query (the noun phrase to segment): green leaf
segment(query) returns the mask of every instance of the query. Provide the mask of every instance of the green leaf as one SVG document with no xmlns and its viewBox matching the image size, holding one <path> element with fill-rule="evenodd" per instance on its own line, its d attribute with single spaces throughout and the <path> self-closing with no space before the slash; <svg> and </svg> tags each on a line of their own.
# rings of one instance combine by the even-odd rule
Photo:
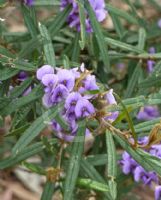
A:
<svg viewBox="0 0 161 200">
<path fill-rule="evenodd" d="M 29 78 L 25 80 L 18 86 L 14 87 L 15 88 L 11 90 L 10 95 L 11 98 L 15 98 L 20 96 L 31 84 L 32 83 L 32 79 L 30 78 Z"/>
<path fill-rule="evenodd" d="M 55 54 L 52 43 L 50 36 L 46 27 L 43 25 L 39 23 L 39 29 L 43 40 L 44 50 L 45 60 L 46 64 L 48 64 L 54 67 L 56 67 Z"/>
<path fill-rule="evenodd" d="M 87 0 L 84 1 L 86 2 L 85 5 L 90 18 L 91 23 L 95 36 L 96 37 L 100 52 L 100 54 L 104 63 L 105 67 L 105 69 L 108 73 L 110 71 L 110 67 L 108 51 L 107 46 L 105 44 L 105 38 L 102 32 L 101 27 L 99 23 L 96 18 L 95 14 L 92 8 Z"/>
<path fill-rule="evenodd" d="M 131 75 L 130 80 L 127 87 L 125 94 L 125 98 L 131 97 L 133 94 L 135 90 L 141 73 L 141 68 L 142 64 L 141 60 L 137 65 L 133 72 L 132 77 Z"/>
<path fill-rule="evenodd" d="M 153 86 L 157 87 L 160 87 L 161 83 L 161 63 L 160 61 L 155 65 L 154 70 L 146 79 L 141 82 L 140 81 L 139 88 L 143 89 L 141 88 L 148 88 Z"/>
<path fill-rule="evenodd" d="M 105 192 L 109 191 L 109 190 L 108 186 L 99 182 L 91 180 L 92 179 L 87 179 L 79 178 L 77 181 L 77 185 L 81 186 L 87 189 L 93 189 L 97 191 Z"/>
<path fill-rule="evenodd" d="M 12 53 L 7 49 L 1 46 L 0 47 L 0 55 L 3 56 L 10 58 L 15 58 L 15 55 Z"/>
<path fill-rule="evenodd" d="M 108 163 L 108 154 L 98 154 L 94 155 L 90 155 L 86 157 L 88 158 L 86 158 L 89 163 L 94 166 L 105 165 Z"/>
<path fill-rule="evenodd" d="M 51 38 L 54 38 L 57 34 L 61 28 L 65 23 L 68 16 L 71 10 L 71 6 L 67 6 L 63 11 L 59 12 L 58 16 L 57 14 L 53 21 L 51 21 L 50 26 L 49 25 L 48 30 L 51 36 Z"/>
<path fill-rule="evenodd" d="M 6 116 L 16 111 L 26 105 L 42 97 L 43 93 L 42 88 L 42 86 L 38 85 L 40 86 L 35 87 L 27 96 L 19 97 L 21 98 L 12 99 L 12 100 L 8 105 L 8 106 L 3 108 L 1 111 L 1 115 Z"/>
<path fill-rule="evenodd" d="M 80 47 L 79 43 L 80 33 L 76 33 L 76 35 L 73 41 L 72 50 L 72 54 L 71 61 L 74 62 L 79 62 L 80 51 Z"/>
<path fill-rule="evenodd" d="M 119 16 L 114 15 L 116 14 L 110 13 L 111 19 L 112 17 L 113 24 L 115 28 L 118 35 L 119 35 L 120 39 L 123 37 L 125 31 L 123 26 L 122 25 L 121 20 L 117 17 Z"/>
<path fill-rule="evenodd" d="M 131 15 L 126 11 L 125 11 L 122 9 L 117 8 L 111 5 L 112 4 L 107 4 L 106 8 L 107 8 L 108 11 L 114 14 L 127 20 L 129 23 L 138 24 L 137 20 L 136 19 L 136 18 Z"/>
<path fill-rule="evenodd" d="M 75 187 L 78 175 L 81 161 L 81 157 L 83 153 L 84 146 L 85 128 L 85 122 L 83 121 L 82 120 L 79 124 L 77 134 L 72 144 L 72 146 L 70 158 L 69 165 L 67 171 L 67 173 L 64 185 L 64 200 L 67 200 L 72 199 L 74 188 Z"/>
<path fill-rule="evenodd" d="M 112 196 L 114 200 L 117 198 L 117 184 L 115 180 L 116 180 L 117 172 L 117 165 L 116 152 L 115 145 L 113 139 L 112 133 L 110 131 L 106 130 L 106 142 L 108 157 L 108 163 L 107 167 L 109 180 L 109 187 L 111 195 Z"/>
<path fill-rule="evenodd" d="M 81 40 L 79 40 L 79 43 L 82 50 L 85 48 L 86 38 L 86 33 L 85 18 L 85 10 L 84 5 L 79 1 L 81 0 L 78 1 L 79 13 L 80 23 L 81 33 L 80 31 L 81 36 Z"/>
<path fill-rule="evenodd" d="M 143 50 L 145 45 L 146 39 L 146 32 L 144 28 L 140 28 L 139 31 L 139 35 L 138 48 L 141 50 Z"/>
<path fill-rule="evenodd" d="M 27 162 L 23 162 L 24 167 L 25 167 L 32 172 L 42 175 L 46 175 L 46 171 L 40 166 L 38 165 L 40 164 L 36 164 Z"/>
<path fill-rule="evenodd" d="M 25 160 L 30 157 L 31 157 L 36 154 L 40 153 L 45 147 L 42 142 L 38 142 L 36 143 L 31 145 L 25 148 L 20 152 L 18 154 L 9 156 L 9 157 L 2 160 L 0 160 L 0 169 L 3 170 L 3 169 L 11 167 Z M 56 144 L 57 142 L 57 140 L 55 139 L 53 139 L 51 140 L 50 141 L 51 144 Z"/>
<path fill-rule="evenodd" d="M 116 152 L 115 145 L 113 139 L 112 133 L 110 131 L 106 130 L 106 142 L 108 157 L 108 177 L 115 179 L 117 175 L 117 165 Z"/>
<path fill-rule="evenodd" d="M 39 135 L 41 131 L 45 128 L 56 115 L 58 111 L 60 105 L 58 104 L 59 105 L 55 106 L 47 111 L 41 116 L 34 121 L 31 125 L 24 133 L 19 139 L 13 148 L 12 152 L 14 153 L 12 154 L 16 154 L 21 151 L 22 151 L 22 149 L 26 147 L 35 137 Z"/>
<path fill-rule="evenodd" d="M 154 124 L 155 126 L 157 122 L 158 124 L 161 120 L 160 116 L 159 118 L 145 122 L 140 123 L 134 126 L 135 128 L 136 133 L 141 133 L 148 132 L 149 135 L 149 131 L 154 127 Z"/>
<path fill-rule="evenodd" d="M 143 53 L 144 51 L 139 49 L 138 47 L 134 46 L 131 45 L 117 40 L 111 39 L 113 38 L 105 37 L 105 41 L 108 45 L 112 45 L 116 47 L 120 47 L 118 48 L 129 51 L 136 53 Z"/>
<path fill-rule="evenodd" d="M 120 103 L 122 107 L 124 112 L 125 112 L 126 117 L 129 127 L 131 130 L 133 138 L 135 141 L 136 143 L 137 139 L 137 134 L 136 134 L 132 119 L 131 118 L 127 109 L 125 105 L 122 101 L 120 97 L 116 94 L 115 95 Z"/>
<path fill-rule="evenodd" d="M 108 184 L 107 183 L 103 178 L 97 171 L 87 160 L 83 159 L 81 161 L 81 170 L 83 170 L 84 174 L 85 174 L 91 179 L 94 181 L 97 181 L 106 185 L 107 185 L 108 188 Z M 111 200 L 112 198 L 110 192 L 104 192 L 104 194 L 107 200 Z"/>
<path fill-rule="evenodd" d="M 1 65 L 0 68 L 0 81 L 3 81 L 8 79 L 16 75 L 17 73 L 18 75 L 19 70 L 11 68 L 5 67 L 6 68 L 1 68 Z"/>
<path fill-rule="evenodd" d="M 47 181 L 44 188 L 41 198 L 41 200 L 52 200 L 52 198 L 54 191 L 54 186 L 55 184 L 51 182 Z"/>
<path fill-rule="evenodd" d="M 37 26 L 36 28 L 35 25 L 33 18 L 31 17 L 29 8 L 23 5 L 22 4 L 21 8 L 23 16 L 24 21 L 27 27 L 30 34 L 31 34 L 32 38 L 36 37 L 38 32 L 37 30 Z"/>
</svg>

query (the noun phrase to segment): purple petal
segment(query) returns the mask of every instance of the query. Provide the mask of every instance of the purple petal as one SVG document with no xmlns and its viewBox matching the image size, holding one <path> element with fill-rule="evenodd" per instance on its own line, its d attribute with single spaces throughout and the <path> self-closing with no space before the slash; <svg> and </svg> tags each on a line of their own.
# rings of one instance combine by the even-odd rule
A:
<svg viewBox="0 0 161 200">
<path fill-rule="evenodd" d="M 137 183 L 138 182 L 140 181 L 142 176 L 143 176 L 145 172 L 144 169 L 140 166 L 139 166 L 135 168 L 134 173 L 134 179 Z"/>
<path fill-rule="evenodd" d="M 117 103 L 113 94 L 113 89 L 110 89 L 106 95 L 105 97 L 107 100 L 108 104 L 113 105 L 111 104 L 117 105 Z"/>
<path fill-rule="evenodd" d="M 82 99 L 78 101 L 76 106 L 75 109 L 75 113 L 77 117 L 78 118 L 90 116 L 90 115 L 95 113 L 95 110 L 93 105 L 87 100 L 83 98 Z"/>
<path fill-rule="evenodd" d="M 66 87 L 64 85 L 60 84 L 54 89 L 52 97 L 52 102 L 55 103 L 61 102 L 63 100 L 67 97 L 69 92 L 68 91 Z"/>
<path fill-rule="evenodd" d="M 75 76 L 74 78 L 73 73 L 71 70 L 61 69 L 63 70 L 59 70 L 57 74 L 58 75 L 59 83 L 63 85 L 70 91 L 72 91 L 74 87 L 75 81 Z"/>
<path fill-rule="evenodd" d="M 68 110 L 70 110 L 70 112 L 74 112 L 76 104 L 77 104 L 78 100 L 82 98 L 83 97 L 79 94 L 81 93 L 76 92 L 72 92 L 71 95 L 70 93 L 66 100 L 65 104 L 65 108 Z"/>
<path fill-rule="evenodd" d="M 47 74 L 54 74 L 54 68 L 49 65 L 45 65 L 43 66 L 37 70 L 37 72 L 36 76 L 38 80 L 42 80 L 43 76 Z"/>
<path fill-rule="evenodd" d="M 160 116 L 160 114 L 158 108 L 159 107 L 153 106 L 144 106 L 146 107 L 142 107 L 137 115 L 137 119 L 140 120 L 151 120 L 156 118 Z"/>
<path fill-rule="evenodd" d="M 42 78 L 42 83 L 46 86 L 53 87 L 57 84 L 58 80 L 58 79 L 57 75 L 53 74 L 45 74 Z"/>
<path fill-rule="evenodd" d="M 44 95 L 42 99 L 43 105 L 48 108 L 52 106 L 53 104 L 51 100 L 51 94 L 47 93 L 45 94 Z"/>
<path fill-rule="evenodd" d="M 155 187 L 155 200 L 160 200 L 161 198 L 161 186 L 159 185 Z"/>
</svg>

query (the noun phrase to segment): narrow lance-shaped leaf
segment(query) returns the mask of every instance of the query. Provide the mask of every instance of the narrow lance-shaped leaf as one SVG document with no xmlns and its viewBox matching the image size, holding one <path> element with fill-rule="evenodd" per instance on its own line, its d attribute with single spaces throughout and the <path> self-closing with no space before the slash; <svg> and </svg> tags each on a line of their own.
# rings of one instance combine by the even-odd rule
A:
<svg viewBox="0 0 161 200">
<path fill-rule="evenodd" d="M 42 130 L 49 124 L 50 124 L 50 121 L 55 117 L 58 112 L 59 106 L 60 106 L 58 103 L 58 105 L 52 108 L 47 111 L 41 116 L 34 121 L 31 125 L 24 133 L 19 139 L 17 143 L 15 145 L 12 151 L 14 155 L 15 154 L 16 154 L 28 145 L 35 137 L 39 135 Z"/>
<path fill-rule="evenodd" d="M 116 181 L 117 171 L 117 165 L 116 152 L 115 145 L 113 139 L 112 133 L 111 132 L 107 130 L 106 133 L 106 141 L 108 157 L 108 161 L 107 168 L 109 180 L 109 187 L 111 195 L 114 198 L 112 199 L 116 199 L 117 197 L 117 185 Z"/>
<path fill-rule="evenodd" d="M 87 160 L 83 159 L 81 161 L 81 170 L 91 179 L 95 181 L 97 181 L 104 184 L 108 186 L 108 184 L 104 179 L 99 173 Z M 107 200 L 111 200 L 112 198 L 110 192 L 108 191 L 109 192 L 104 192 L 104 195 Z"/>
<path fill-rule="evenodd" d="M 52 43 L 50 36 L 46 27 L 43 25 L 39 23 L 39 28 L 41 35 L 43 39 L 44 51 L 45 60 L 46 64 L 48 64 L 54 67 L 56 66 L 55 55 L 55 54 Z"/>
<path fill-rule="evenodd" d="M 139 35 L 138 48 L 141 50 L 143 50 L 145 45 L 146 39 L 146 32 L 144 28 L 140 28 L 139 31 Z"/>
<path fill-rule="evenodd" d="M 41 198 L 41 200 L 52 200 L 52 198 L 54 191 L 54 183 L 47 181 L 44 188 Z"/>
<path fill-rule="evenodd" d="M 37 27 L 34 25 L 36 25 L 33 20 L 33 19 L 30 15 L 29 7 L 28 9 L 26 6 L 22 5 L 21 8 L 24 20 L 28 30 L 30 33 L 32 37 L 33 38 L 37 36 L 38 30 L 37 32 Z"/>
<path fill-rule="evenodd" d="M 43 142 L 38 142 L 36 143 L 31 145 L 27 147 L 26 147 L 20 152 L 18 154 L 9 156 L 9 157 L 2 160 L 0 160 L 0 169 L 2 170 L 6 168 L 11 167 L 25 160 L 30 157 L 31 157 L 36 154 L 37 154 L 42 151 L 45 147 L 45 145 L 43 145 Z M 58 141 L 55 139 L 51 139 L 53 140 L 49 141 L 52 145 L 56 143 Z"/>
<path fill-rule="evenodd" d="M 86 40 L 86 34 L 85 19 L 85 10 L 84 5 L 80 2 L 82 1 L 78 0 L 79 12 L 80 23 L 81 33 L 80 31 L 81 36 L 81 40 L 79 40 L 79 43 L 82 50 L 84 49 Z"/>
<path fill-rule="evenodd" d="M 125 98 L 131 97 L 135 90 L 138 83 L 138 82 L 141 72 L 142 68 L 141 70 L 142 63 L 143 62 L 139 61 L 133 72 L 132 76 L 130 78 L 130 82 L 129 80 L 128 86 L 125 93 Z"/>
<path fill-rule="evenodd" d="M 67 200 L 72 199 L 74 188 L 75 187 L 78 176 L 81 160 L 82 153 L 83 153 L 84 146 L 85 128 L 85 121 L 80 121 L 82 122 L 79 122 L 77 134 L 72 144 L 72 146 L 70 158 L 69 165 L 67 171 L 66 180 L 65 178 L 64 193 L 64 200 Z"/>
<path fill-rule="evenodd" d="M 87 179 L 79 178 L 77 181 L 77 185 L 78 185 L 87 189 L 93 189 L 97 191 L 104 192 L 110 191 L 109 190 L 108 186 L 99 182 L 91 180 L 92 179 Z"/>
</svg>

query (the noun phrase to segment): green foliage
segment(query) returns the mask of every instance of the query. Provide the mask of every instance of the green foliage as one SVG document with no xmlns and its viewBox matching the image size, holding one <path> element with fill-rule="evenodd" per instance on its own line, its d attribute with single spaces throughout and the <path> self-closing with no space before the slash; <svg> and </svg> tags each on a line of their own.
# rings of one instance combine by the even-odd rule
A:
<svg viewBox="0 0 161 200">
<path fill-rule="evenodd" d="M 161 100 L 161 49 L 160 45 L 161 35 L 161 30 L 157 25 L 157 17 L 161 10 L 159 1 L 151 0 L 147 1 L 147 5 L 156 12 L 156 16 L 147 16 L 146 8 L 142 1 L 136 1 L 124 0 L 120 6 L 113 5 L 112 1 L 106 1 L 106 8 L 108 12 L 107 19 L 102 23 L 98 22 L 94 12 L 88 1 L 75 0 L 78 4 L 78 14 L 80 18 L 80 33 L 68 26 L 67 20 L 71 9 L 71 5 L 60 11 L 60 0 L 35 0 L 33 7 L 18 3 L 15 4 L 19 17 L 23 19 L 20 26 L 25 27 L 24 31 L 14 32 L 7 23 L 0 18 L 0 157 L 0 170 L 11 169 L 20 164 L 32 172 L 46 177 L 46 182 L 42 193 L 41 200 L 51 200 L 57 190 L 64 200 L 85 199 L 95 194 L 96 199 L 118 200 L 125 199 L 129 191 L 135 186 L 130 177 L 124 175 L 120 172 L 118 162 L 121 157 L 120 152 L 126 151 L 147 171 L 154 171 L 161 177 L 160 160 L 146 152 L 136 144 L 139 137 L 149 135 L 151 130 L 160 123 L 160 117 L 147 121 L 138 121 L 136 116 L 141 107 L 148 106 L 157 106 L 160 110 Z M 69 69 L 75 67 L 79 67 L 82 63 L 95 74 L 101 90 L 88 91 L 84 94 L 93 95 L 99 95 L 103 88 L 113 88 L 118 105 L 111 105 L 106 108 L 107 112 L 119 111 L 119 116 L 114 123 L 108 122 L 105 128 L 102 122 L 97 130 L 98 123 L 93 118 L 80 120 L 77 133 L 73 142 L 68 142 L 58 139 L 51 127 L 51 122 L 54 118 L 68 134 L 70 130 L 60 113 L 64 105 L 59 105 L 46 109 L 42 106 L 43 89 L 36 78 L 36 72 L 38 68 L 45 64 L 51 65 L 55 69 L 59 67 Z M 88 14 L 93 32 L 86 33 L 86 14 Z M 155 61 L 152 73 L 147 72 L 147 60 Z M 0 0 L 0 8 L 5 10 L 10 5 L 9 1 Z M 27 159 L 39 155 L 40 160 L 39 164 L 30 163 Z M 93 135 L 89 145 L 85 135 L 87 127 Z M 57 171 L 56 177 L 49 179 L 52 174 L 48 173 L 49 167 Z M 27 73 L 27 78 L 22 82 L 18 77 L 22 71 Z M 135 140 L 134 146 L 129 143 L 126 134 Z M 43 17 L 39 15 L 40 10 L 48 13 L 49 17 Z M 151 54 L 148 50 L 151 46 L 155 47 L 156 53 Z M 9 116 L 11 120 L 10 126 L 6 128 L 6 120 Z M 121 62 L 124 68 L 117 67 Z M 28 94 L 24 94 L 28 89 L 31 90 Z M 1 135 L 1 128 L 5 130 Z M 101 128 L 102 134 L 98 133 Z"/>
</svg>

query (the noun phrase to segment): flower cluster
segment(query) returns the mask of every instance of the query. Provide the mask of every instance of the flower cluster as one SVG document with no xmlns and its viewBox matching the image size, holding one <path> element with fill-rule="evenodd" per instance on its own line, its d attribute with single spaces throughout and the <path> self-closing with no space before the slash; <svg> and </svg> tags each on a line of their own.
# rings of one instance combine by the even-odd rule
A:
<svg viewBox="0 0 161 200">
<path fill-rule="evenodd" d="M 43 105 L 48 108 L 56 105 L 61 102 L 65 103 L 64 104 L 64 108 L 59 112 L 65 121 L 68 125 L 70 130 L 68 132 L 61 127 L 54 119 L 52 122 L 52 127 L 58 137 L 63 139 L 67 141 L 71 141 L 74 137 L 76 135 L 78 126 L 77 121 L 82 118 L 95 117 L 97 112 L 97 102 L 100 95 L 105 103 L 105 107 L 112 104 L 116 104 L 115 98 L 114 98 L 112 89 L 107 92 L 103 93 L 103 95 L 98 94 L 99 92 L 99 87 L 97 83 L 94 75 L 91 75 L 90 71 L 86 70 L 83 65 L 79 68 L 75 68 L 67 70 L 67 69 L 54 68 L 48 65 L 45 65 L 37 70 L 37 79 L 41 81 L 44 86 L 44 91 L 45 93 L 43 97 Z M 112 122 L 117 118 L 119 112 L 108 112 L 107 115 L 104 115 L 103 118 Z M 91 132 L 86 128 L 86 136 Z M 93 94 L 94 91 L 97 94 Z"/>
<path fill-rule="evenodd" d="M 79 11 L 78 4 L 73 0 L 61 0 L 61 10 L 62 10 L 67 6 L 70 4 L 72 5 L 72 9 L 69 15 L 67 20 L 69 24 L 70 27 L 74 27 L 78 30 L 76 31 L 80 31 L 80 24 Z M 88 0 L 95 13 L 96 17 L 98 21 L 98 22 L 102 22 L 106 17 L 107 15 L 107 11 L 105 9 L 105 4 L 104 0 Z M 85 18 L 86 31 L 88 32 L 92 32 L 92 29 L 90 20 L 87 12 L 85 13 L 86 19 Z"/>
<path fill-rule="evenodd" d="M 161 186 L 159 186 L 159 179 L 156 173 L 152 171 L 148 172 L 144 170 L 144 168 L 139 165 L 127 152 L 124 152 L 122 155 L 122 160 L 119 162 L 122 168 L 123 173 L 126 174 L 132 174 L 136 182 L 142 181 L 145 185 L 149 185 L 151 187 L 154 182 L 157 185 L 155 189 L 155 200 L 159 200 L 161 197 Z M 150 149 L 148 151 L 151 155 L 155 156 L 161 159 L 161 144 L 156 144 L 158 145 L 152 145 Z M 146 145 L 148 142 L 148 137 L 144 137 L 139 139 L 139 144 L 144 145 Z"/>
</svg>

